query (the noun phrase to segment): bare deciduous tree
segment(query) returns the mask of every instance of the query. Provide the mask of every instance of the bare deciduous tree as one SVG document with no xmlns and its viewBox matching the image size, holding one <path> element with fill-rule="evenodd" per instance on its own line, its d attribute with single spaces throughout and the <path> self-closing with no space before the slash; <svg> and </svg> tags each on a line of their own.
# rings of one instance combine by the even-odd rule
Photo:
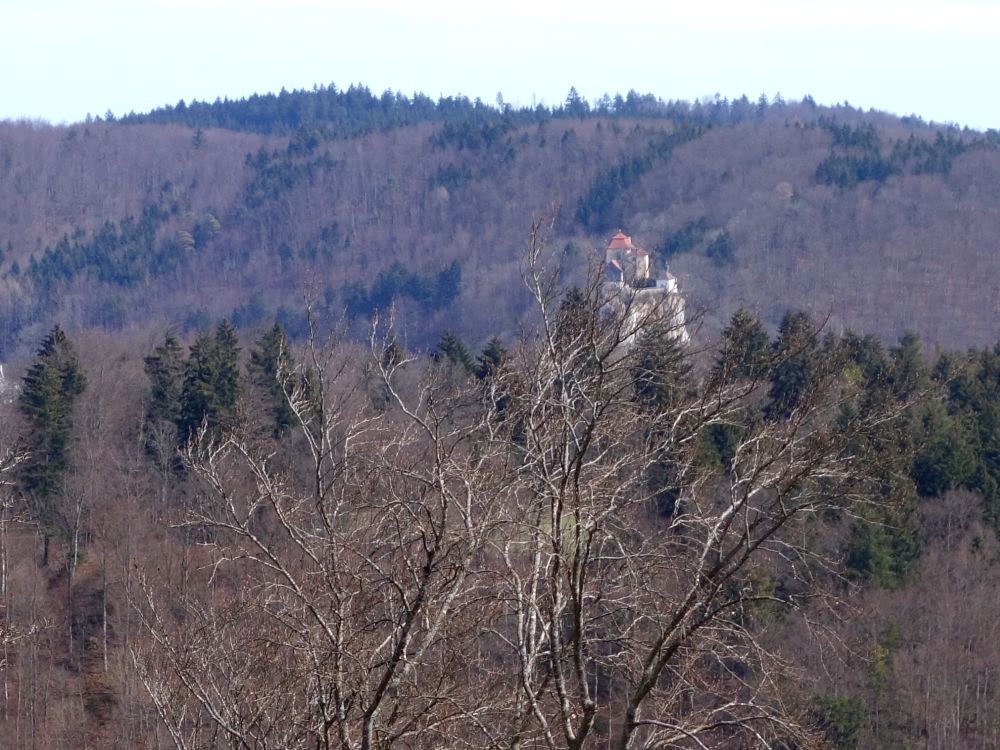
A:
<svg viewBox="0 0 1000 750">
<path fill-rule="evenodd" d="M 607 306 L 598 274 L 567 305 L 544 250 L 544 226 L 534 227 L 523 274 L 539 312 L 537 329 L 485 382 L 473 383 L 413 357 L 391 356 L 375 334 L 363 369 L 355 348 L 310 346 L 305 365 L 312 375 L 287 373 L 300 429 L 292 452 L 250 430 L 200 436 L 185 457 L 202 490 L 180 524 L 198 535 L 200 566 L 186 579 L 146 584 L 133 592 L 151 639 L 133 652 L 141 676 L 176 747 L 328 747 L 659 748 L 768 747 L 781 740 L 805 748 L 819 742 L 794 670 L 777 656 L 765 626 L 774 611 L 803 604 L 833 567 L 815 545 L 826 511 L 847 510 L 870 497 L 865 466 L 869 434 L 895 415 L 873 408 L 851 409 L 857 390 L 832 361 L 820 368 L 785 416 L 766 417 L 767 371 L 723 356 L 687 381 L 666 382 L 671 397 L 654 405 L 636 396 L 638 334 L 671 318 L 626 296 Z M 729 436 L 725 461 L 710 461 L 706 447 L 713 430 Z M 379 408 L 373 406 L 365 379 L 375 376 L 381 384 Z M 656 497 L 671 493 L 671 507 L 657 511 Z"/>
<path fill-rule="evenodd" d="M 183 612 L 167 614 L 152 595 L 141 611 L 176 677 L 235 746 L 273 747 L 310 746 L 384 747 L 423 733 L 440 734 L 459 717 L 474 713 L 463 673 L 474 622 L 493 605 L 475 564 L 495 523 L 502 473 L 494 465 L 505 460 L 499 445 L 480 441 L 490 417 L 466 396 L 453 394 L 431 376 L 417 386 L 413 408 L 399 397 L 387 370 L 386 384 L 400 407 L 392 413 L 375 414 L 351 364 L 357 351 L 346 350 L 336 359 L 313 350 L 310 364 L 323 399 L 318 402 L 306 388 L 293 394 L 292 405 L 301 422 L 301 448 L 309 470 L 293 481 L 277 468 L 283 458 L 237 433 L 216 441 L 205 436 L 191 447 L 186 461 L 207 490 L 185 523 L 202 531 L 208 574 L 202 596 L 181 598 Z M 139 656 L 151 693 L 166 717 L 173 696 Z M 177 739 L 184 729 L 176 722 Z"/>
</svg>

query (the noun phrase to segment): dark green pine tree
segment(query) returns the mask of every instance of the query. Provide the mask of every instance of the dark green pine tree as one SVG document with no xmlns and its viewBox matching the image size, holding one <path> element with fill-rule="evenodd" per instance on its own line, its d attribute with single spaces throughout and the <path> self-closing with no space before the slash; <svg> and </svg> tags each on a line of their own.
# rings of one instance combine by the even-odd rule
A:
<svg viewBox="0 0 1000 750">
<path fill-rule="evenodd" d="M 944 356 L 940 358 L 936 368 L 938 380 L 947 384 L 948 392 L 947 404 L 956 428 L 960 427 L 974 453 L 974 465 L 965 485 L 982 495 L 986 520 L 1000 533 L 1000 342 L 991 349 L 973 350 L 969 362 L 959 365 Z"/>
<path fill-rule="evenodd" d="M 635 398 L 642 408 L 651 414 L 664 413 L 688 394 L 692 384 L 690 375 L 691 366 L 687 352 L 670 329 L 660 323 L 655 323 L 644 328 L 639 335 L 635 347 L 632 373 Z M 649 466 L 647 479 L 659 514 L 667 518 L 675 512 L 680 495 L 677 466 L 670 456 L 662 455 Z M 658 442 L 655 428 L 650 428 L 651 441 Z"/>
<path fill-rule="evenodd" d="M 849 534 L 844 546 L 846 572 L 849 578 L 872 583 L 885 588 L 896 588 L 903 584 L 920 557 L 919 530 L 913 518 L 913 505 L 908 503 L 900 507 L 884 505 L 868 509 L 867 517 L 858 517 L 851 525 Z"/>
<path fill-rule="evenodd" d="M 185 368 L 181 408 L 177 423 L 179 439 L 183 442 L 188 440 L 201 426 L 204 421 L 221 412 L 221 406 L 218 399 L 214 383 L 215 376 L 214 355 L 214 338 L 208 334 L 201 334 L 191 346 Z"/>
<path fill-rule="evenodd" d="M 734 378 L 753 382 L 764 379 L 768 374 L 771 363 L 771 343 L 765 328 L 758 318 L 746 309 L 740 308 L 734 313 L 722 334 L 721 347 L 712 372 L 712 377 L 726 381 Z M 738 443 L 746 433 L 747 427 L 756 417 L 756 408 L 741 408 L 739 420 L 710 425 L 703 435 L 700 451 L 700 458 L 709 464 L 731 471 Z"/>
<path fill-rule="evenodd" d="M 784 317 L 779 327 L 778 337 L 772 350 L 776 363 L 771 374 L 772 386 L 769 393 L 771 400 L 766 409 L 766 413 L 769 418 L 787 419 L 800 404 L 804 394 L 808 392 L 816 375 L 818 345 L 815 326 L 805 311 L 789 311 Z"/>
<path fill-rule="evenodd" d="M 659 412 L 665 410 L 685 396 L 691 385 L 690 378 L 691 367 L 686 351 L 674 334 L 662 325 L 650 325 L 640 333 L 636 346 L 633 376 L 636 399 L 646 409 Z"/>
<path fill-rule="evenodd" d="M 223 412 L 227 415 L 233 415 L 240 392 L 240 369 L 239 365 L 240 349 L 238 338 L 235 329 L 228 320 L 223 320 L 217 327 L 215 337 L 215 355 L 218 399 Z"/>
<path fill-rule="evenodd" d="M 485 380 L 496 374 L 508 357 L 507 351 L 499 337 L 494 336 L 488 341 L 486 346 L 476 359 L 475 372 L 477 379 L 481 380 Z"/>
<path fill-rule="evenodd" d="M 55 521 L 54 499 L 61 489 L 64 474 L 69 466 L 68 447 L 72 429 L 72 413 L 75 400 L 86 388 L 86 380 L 73 347 L 60 327 L 56 325 L 44 340 L 25 376 L 18 406 L 29 424 L 28 439 L 29 458 L 22 466 L 20 478 L 23 489 L 35 502 L 37 511 L 43 522 L 50 525 Z"/>
<path fill-rule="evenodd" d="M 480 384 L 483 395 L 492 401 L 494 411 L 497 416 L 506 419 L 511 400 L 510 392 L 511 388 L 516 390 L 517 386 L 508 378 L 502 378 L 509 355 L 500 338 L 494 335 L 476 359 L 475 375 Z"/>
<path fill-rule="evenodd" d="M 234 329 L 224 320 L 218 327 L 215 335 L 203 334 L 192 344 L 185 369 L 185 377 L 182 391 L 180 415 L 178 421 L 178 435 L 181 441 L 189 440 L 205 422 L 211 431 L 217 431 L 235 420 L 235 409 L 239 393 L 239 348 Z"/>
<path fill-rule="evenodd" d="M 716 372 L 723 372 L 739 378 L 752 379 L 762 376 L 768 365 L 770 341 L 767 332 L 758 318 L 744 308 L 740 308 L 733 315 L 728 326 L 722 331 L 722 349 L 716 362 Z"/>
<path fill-rule="evenodd" d="M 921 390 L 927 386 L 929 379 L 929 369 L 924 361 L 921 350 L 921 343 L 918 335 L 912 331 L 907 331 L 901 337 L 898 345 L 890 350 L 890 362 L 889 379 L 895 396 L 901 401 L 911 399 Z"/>
<path fill-rule="evenodd" d="M 959 416 L 951 416 L 944 405 L 935 401 L 929 401 L 915 410 L 914 427 L 916 450 L 912 460 L 911 476 L 919 493 L 925 496 L 939 495 L 950 489 L 965 486 L 974 486 L 977 466 L 976 448 L 976 436 L 968 423 Z"/>
<path fill-rule="evenodd" d="M 883 388 L 890 365 L 881 341 L 875 336 L 871 334 L 860 336 L 852 331 L 846 331 L 841 338 L 840 345 L 848 362 L 856 368 L 868 392 Z"/>
<path fill-rule="evenodd" d="M 469 375 L 474 373 L 475 367 L 471 356 L 461 339 L 446 329 L 432 354 L 434 361 L 440 363 L 449 364 L 464 374 Z"/>
<path fill-rule="evenodd" d="M 250 382 L 262 399 L 270 424 L 273 436 L 280 437 L 293 425 L 296 417 L 289 400 L 291 379 L 293 372 L 294 364 L 284 331 L 276 322 L 257 342 L 255 348 L 251 353 L 248 368 Z"/>
<path fill-rule="evenodd" d="M 150 381 L 151 391 L 144 422 L 145 442 L 146 451 L 153 455 L 161 456 L 168 446 L 163 444 L 168 441 L 172 453 L 173 436 L 165 441 L 166 428 L 173 430 L 179 421 L 181 413 L 185 365 L 180 344 L 172 333 L 167 332 L 162 345 L 156 348 L 152 354 L 144 359 L 144 369 Z"/>
</svg>

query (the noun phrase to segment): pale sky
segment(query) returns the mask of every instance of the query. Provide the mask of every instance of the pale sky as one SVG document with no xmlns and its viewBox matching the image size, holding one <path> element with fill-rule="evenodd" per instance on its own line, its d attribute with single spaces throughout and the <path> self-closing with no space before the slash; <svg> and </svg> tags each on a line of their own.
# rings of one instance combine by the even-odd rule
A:
<svg viewBox="0 0 1000 750">
<path fill-rule="evenodd" d="M 454 0 L 343 2 L 336 0 L 0 0 L 0 119 L 41 119 L 56 123 L 82 120 L 88 114 L 140 112 L 180 100 L 209 100 L 321 85 L 361 83 L 376 91 L 422 92 L 430 96 L 461 94 L 494 102 L 498 91 L 513 104 L 559 103 L 574 85 L 587 100 L 632 89 L 668 100 L 781 93 L 789 101 L 810 94 L 822 105 L 849 101 L 852 105 L 984 129 L 1000 127 L 1000 101 L 994 81 L 1000 70 L 1000 0 L 658 0 L 609 0 L 605 1 L 497 0 L 482 3 Z"/>
</svg>

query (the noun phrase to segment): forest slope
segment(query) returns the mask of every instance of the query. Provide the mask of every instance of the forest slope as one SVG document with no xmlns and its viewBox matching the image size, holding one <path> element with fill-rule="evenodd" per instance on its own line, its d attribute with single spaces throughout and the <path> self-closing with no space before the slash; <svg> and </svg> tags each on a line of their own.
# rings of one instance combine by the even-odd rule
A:
<svg viewBox="0 0 1000 750">
<path fill-rule="evenodd" d="M 579 704 L 546 699 L 591 746 L 630 731 L 626 695 L 646 657 L 617 645 L 662 639 L 609 634 L 613 619 L 639 632 L 667 596 L 686 602 L 703 564 L 762 551 L 750 568 L 733 567 L 689 613 L 706 612 L 671 679 L 655 680 L 657 715 L 718 730 L 699 717 L 746 688 L 791 712 L 774 716 L 828 747 L 996 748 L 1000 736 L 997 583 L 1000 579 L 1000 372 L 997 231 L 998 137 L 839 108 L 746 101 L 679 106 L 636 96 L 590 108 L 571 96 L 558 110 L 500 110 L 477 103 L 333 96 L 328 91 L 184 108 L 67 128 L 0 123 L 0 358 L 23 388 L 20 398 L 0 404 L 0 745 L 7 747 L 169 747 L 171 726 L 191 733 L 187 747 L 223 742 L 174 679 L 218 679 L 224 711 L 244 708 L 272 746 L 302 746 L 277 733 L 307 726 L 287 718 L 341 706 L 364 718 L 425 722 L 427 745 L 470 745 L 514 715 L 507 705 L 473 702 L 538 678 L 551 694 L 549 659 L 511 659 L 482 623 L 510 626 L 525 561 L 566 554 L 550 580 L 561 588 L 571 557 L 593 553 L 579 593 L 544 595 L 526 611 L 557 602 L 586 604 L 588 613 L 544 615 L 550 644 L 563 642 L 566 621 L 590 666 L 578 667 Z M 581 290 L 570 288 L 619 225 L 670 265 L 689 301 L 705 311 L 700 347 L 683 348 L 653 321 L 621 359 L 604 342 L 622 342 L 624 321 L 601 304 L 599 272 Z M 297 626 L 307 619 L 253 567 L 261 558 L 231 540 L 278 541 L 272 548 L 339 597 L 351 585 L 355 674 L 401 710 L 357 710 L 365 699 L 319 700 L 295 690 L 326 682 L 325 668 L 340 654 Z M 281 328 L 302 339 L 304 284 L 316 311 L 365 330 L 371 312 L 397 302 L 396 328 L 371 350 L 350 340 L 288 342 Z M 529 293 L 521 276 L 532 215 L 557 211 L 544 259 L 561 254 L 565 271 L 552 291 Z M 395 628 L 431 643 L 419 677 L 391 688 L 378 673 Z M 444 630 L 429 632 L 404 607 L 426 600 Z M 308 648 L 275 649 L 274 622 L 287 624 Z M 463 496 L 475 512 L 412 512 Z M 774 519 L 779 525 L 729 524 L 734 496 L 748 519 Z M 308 561 L 362 560 L 355 568 L 308 570 Z M 421 571 L 435 575 L 427 597 L 408 593 Z M 319 654 L 317 680 L 300 678 L 305 653 Z M 489 667 L 493 666 L 540 665 L 522 680 Z M 537 553 L 517 558 L 531 517 Z M 588 529 L 604 529 L 593 546 L 568 541 Z M 435 581 L 471 583 L 454 600 Z M 400 604 L 384 571 L 403 570 Z M 569 453 L 581 468 L 554 483 Z M 735 734 L 708 747 L 750 747 Z M 410 688 L 439 685 L 429 704 Z M 471 735 L 455 718 L 479 715 Z"/>
<path fill-rule="evenodd" d="M 578 272 L 619 225 L 671 266 L 692 306 L 705 311 L 708 330 L 717 330 L 738 306 L 749 306 L 773 329 L 788 307 L 800 307 L 839 330 L 850 328 L 892 339 L 911 328 L 929 342 L 949 347 L 992 344 L 1000 319 L 1000 212 L 1000 152 L 996 135 L 934 127 L 917 120 L 802 103 L 736 101 L 689 105 L 633 97 L 592 108 L 573 98 L 556 110 L 501 111 L 476 102 L 345 100 L 333 125 L 302 116 L 303 104 L 324 92 L 300 93 L 294 120 L 276 105 L 262 134 L 184 125 L 193 110 L 210 126 L 213 105 L 69 127 L 0 123 L 0 358 L 11 359 L 58 319 L 70 327 L 199 329 L 226 315 L 252 329 L 277 316 L 292 334 L 300 330 L 304 281 L 330 315 L 358 320 L 395 298 L 411 346 L 428 346 L 446 326 L 474 342 L 517 329 L 527 309 L 517 269 L 531 217 L 559 210 L 553 243 L 566 248 L 570 274 Z M 344 119 L 352 109 L 381 107 L 360 124 Z"/>
</svg>

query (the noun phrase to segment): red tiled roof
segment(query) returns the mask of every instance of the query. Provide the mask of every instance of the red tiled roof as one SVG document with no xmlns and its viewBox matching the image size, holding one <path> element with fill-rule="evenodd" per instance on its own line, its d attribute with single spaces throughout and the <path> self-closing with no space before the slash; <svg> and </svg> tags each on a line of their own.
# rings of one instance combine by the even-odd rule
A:
<svg viewBox="0 0 1000 750">
<path fill-rule="evenodd" d="M 607 248 L 612 250 L 629 249 L 633 247 L 632 242 L 630 237 L 620 231 L 611 238 Z"/>
</svg>

